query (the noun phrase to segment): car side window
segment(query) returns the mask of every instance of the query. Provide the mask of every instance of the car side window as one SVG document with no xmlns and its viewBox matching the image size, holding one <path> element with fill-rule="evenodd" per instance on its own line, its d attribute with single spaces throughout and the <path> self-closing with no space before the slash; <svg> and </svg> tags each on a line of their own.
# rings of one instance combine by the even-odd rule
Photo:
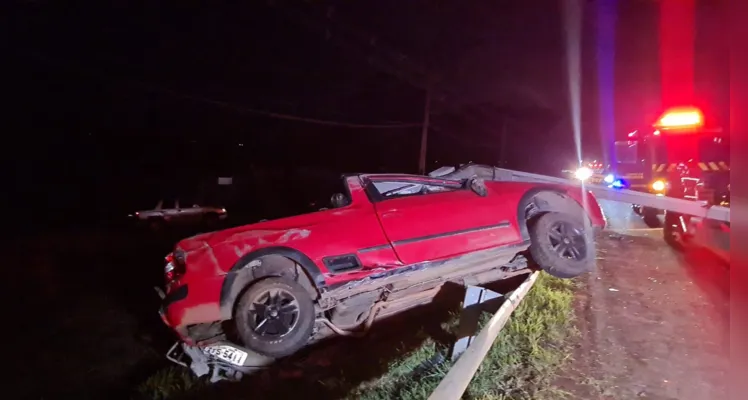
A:
<svg viewBox="0 0 748 400">
<path fill-rule="evenodd" d="M 416 182 L 392 181 L 376 181 L 371 183 L 380 196 L 386 199 L 417 195 L 424 195 L 454 191 L 461 188 L 454 186 L 420 183 Z"/>
</svg>

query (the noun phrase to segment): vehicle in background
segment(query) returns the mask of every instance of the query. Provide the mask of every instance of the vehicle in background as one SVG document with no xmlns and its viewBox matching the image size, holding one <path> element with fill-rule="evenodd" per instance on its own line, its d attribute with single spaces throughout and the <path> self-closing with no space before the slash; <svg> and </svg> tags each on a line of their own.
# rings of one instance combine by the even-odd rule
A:
<svg viewBox="0 0 748 400">
<path fill-rule="evenodd" d="M 702 202 L 706 205 L 729 206 L 730 190 L 730 155 L 729 134 L 720 126 L 706 121 L 701 110 L 691 107 L 678 107 L 669 110 L 650 128 L 630 132 L 626 140 L 615 142 L 615 167 L 609 171 L 609 176 L 624 180 L 630 189 L 654 194 Z M 659 225 L 658 215 L 665 214 L 664 233 L 665 240 L 674 248 L 681 249 L 693 235 L 689 233 L 689 224 L 691 217 L 635 204 L 632 209 L 644 218 L 645 222 L 652 226 Z"/>
<path fill-rule="evenodd" d="M 180 241 L 165 261 L 165 286 L 157 290 L 162 296 L 161 319 L 180 337 L 182 351 L 190 358 L 210 356 L 214 362 L 233 369 L 244 368 L 251 353 L 273 358 L 290 355 L 328 332 L 352 336 L 368 329 L 375 319 L 383 318 L 429 302 L 446 282 L 478 284 L 511 278 L 537 267 L 556 277 L 571 278 L 595 268 L 593 229 L 605 226 L 605 219 L 594 196 L 578 187 L 518 182 L 486 182 L 478 178 L 459 178 L 398 174 L 358 174 L 342 176 L 328 209 L 194 236 Z M 167 357 L 181 363 L 173 354 L 178 342 Z"/>
<path fill-rule="evenodd" d="M 148 227 L 153 230 L 159 230 L 166 226 L 174 226 L 172 225 L 185 226 L 203 224 L 210 226 L 217 226 L 218 222 L 227 218 L 228 214 L 225 208 L 192 204 L 186 207 L 180 204 L 179 198 L 169 201 L 159 200 L 154 209 L 137 211 L 130 215 L 130 217 L 141 223 L 147 224 Z"/>
<path fill-rule="evenodd" d="M 562 174 L 566 177 L 588 183 L 601 184 L 603 181 L 603 174 L 605 170 L 605 165 L 601 162 L 597 160 L 591 160 L 593 161 L 582 162 L 580 166 L 575 168 L 562 170 Z"/>
</svg>

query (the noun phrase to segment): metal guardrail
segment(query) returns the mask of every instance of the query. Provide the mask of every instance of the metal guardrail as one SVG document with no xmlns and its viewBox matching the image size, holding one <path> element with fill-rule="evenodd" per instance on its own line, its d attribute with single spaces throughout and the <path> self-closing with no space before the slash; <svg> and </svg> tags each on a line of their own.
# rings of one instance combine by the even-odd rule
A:
<svg viewBox="0 0 748 400">
<path fill-rule="evenodd" d="M 630 190 L 614 189 L 599 185 L 587 184 L 578 181 L 480 165 L 469 165 L 452 172 L 434 170 L 437 175 L 452 178 L 467 178 L 475 176 L 488 180 L 534 182 L 578 186 L 591 192 L 598 198 L 647 206 L 702 218 L 726 222 L 730 220 L 729 207 L 708 206 L 700 202 L 650 194 Z M 510 316 L 534 284 L 540 272 L 534 272 L 509 296 L 476 338 L 472 339 L 469 346 L 462 354 L 429 398 L 429 400 L 455 400 L 460 399 L 499 334 L 507 322 Z"/>
<path fill-rule="evenodd" d="M 591 192 L 598 198 L 640 205 L 653 208 L 671 211 L 686 215 L 726 222 L 730 222 L 730 208 L 718 206 L 708 206 L 704 203 L 700 202 L 622 189 L 613 189 L 605 186 L 592 184 L 584 184 L 580 181 L 523 172 L 481 165 L 468 165 L 444 176 L 460 178 L 468 178 L 472 176 L 477 176 L 486 180 L 534 182 L 565 185 L 578 186 Z"/>
<path fill-rule="evenodd" d="M 462 354 L 428 399 L 431 400 L 457 400 L 462 396 L 486 355 L 500 332 L 506 324 L 511 314 L 524 298 L 536 281 L 540 272 L 536 271 L 529 276 L 520 286 L 509 295 L 499 309 Z"/>
</svg>

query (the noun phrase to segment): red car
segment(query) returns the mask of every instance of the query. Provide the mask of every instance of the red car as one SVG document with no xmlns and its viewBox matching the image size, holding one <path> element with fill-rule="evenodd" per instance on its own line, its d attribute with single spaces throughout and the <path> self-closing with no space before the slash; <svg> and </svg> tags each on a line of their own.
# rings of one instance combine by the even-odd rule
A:
<svg viewBox="0 0 748 400">
<path fill-rule="evenodd" d="M 476 284 L 502 279 L 526 272 L 534 265 L 557 277 L 571 278 L 590 270 L 595 265 L 594 242 L 589 228 L 603 227 L 606 221 L 595 198 L 578 187 L 515 182 L 487 182 L 475 177 L 464 179 L 398 174 L 356 174 L 342 177 L 342 191 L 332 196 L 331 209 L 198 235 L 178 242 L 175 251 L 167 256 L 165 297 L 160 311 L 163 319 L 188 346 L 203 347 L 226 340 L 268 357 L 284 357 L 307 345 L 322 328 L 345 334 L 368 326 L 373 320 L 429 301 L 442 284 L 449 281 Z"/>
</svg>

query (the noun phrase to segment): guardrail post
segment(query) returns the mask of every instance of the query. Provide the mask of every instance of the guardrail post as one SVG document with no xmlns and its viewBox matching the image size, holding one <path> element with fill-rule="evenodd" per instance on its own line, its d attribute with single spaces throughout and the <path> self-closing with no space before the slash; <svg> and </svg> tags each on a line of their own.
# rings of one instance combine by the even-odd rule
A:
<svg viewBox="0 0 748 400">
<path fill-rule="evenodd" d="M 502 301 L 496 301 L 502 299 L 504 295 L 479 286 L 466 285 L 466 289 L 465 296 L 463 301 L 459 324 L 456 335 L 457 339 L 452 348 L 451 358 L 454 362 L 467 348 L 473 340 L 477 333 L 480 316 L 483 311 L 494 312 L 498 309 Z"/>
<path fill-rule="evenodd" d="M 456 361 L 450 370 L 430 396 L 428 400 L 457 400 L 461 398 L 467 387 L 496 338 L 507 322 L 510 316 L 536 281 L 540 272 L 536 270 L 523 283 L 508 296 L 498 310 L 473 341 L 472 345 L 465 350 L 463 355 Z"/>
</svg>

